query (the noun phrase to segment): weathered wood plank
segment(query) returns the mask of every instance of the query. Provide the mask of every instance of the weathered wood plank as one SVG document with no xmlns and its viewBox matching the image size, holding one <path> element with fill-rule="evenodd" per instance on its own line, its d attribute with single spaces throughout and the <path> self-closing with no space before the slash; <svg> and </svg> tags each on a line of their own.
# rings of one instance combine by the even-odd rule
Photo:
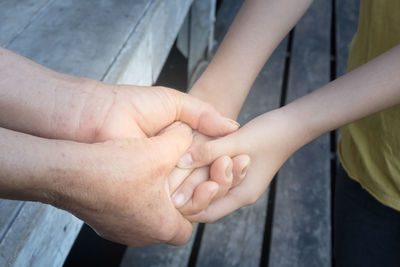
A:
<svg viewBox="0 0 400 267">
<path fill-rule="evenodd" d="M 201 244 L 198 259 L 197 266 L 259 266 L 261 257 L 265 219 L 266 217 L 268 192 L 266 192 L 255 205 L 241 209 L 217 222 L 206 225 Z M 242 124 L 265 112 L 279 107 L 280 97 L 281 94 L 280 89 L 282 87 L 287 41 L 285 40 L 276 50 L 260 73 L 241 111 L 238 121 Z M 240 8 L 240 4 L 235 6 Z"/>
<path fill-rule="evenodd" d="M 337 77 L 341 76 L 346 73 L 347 66 L 348 52 L 351 41 L 353 37 L 357 30 L 358 20 L 358 14 L 359 10 L 360 0 L 342 0 L 338 1 L 335 1 L 336 15 L 336 75 Z"/>
<path fill-rule="evenodd" d="M 155 82 L 159 74 L 171 48 L 175 40 L 188 11 L 193 0 L 187 0 L 183 1 L 179 0 L 171 0 L 169 1 L 160 1 L 161 6 L 157 11 L 153 18 L 154 19 L 151 25 L 151 42 L 152 50 L 153 82 Z M 163 43 L 162 47 L 159 43 Z"/>
<path fill-rule="evenodd" d="M 53 0 L 26 0 L 20 1 L 8 0 L 0 1 L 0 46 L 6 47 L 9 43 L 11 41 L 29 25 Z"/>
<path fill-rule="evenodd" d="M 171 48 L 193 0 L 177 1 L 179 0 L 169 1 L 156 0 L 151 3 L 141 21 L 136 27 L 130 39 L 125 42 L 123 47 L 104 78 L 106 82 L 125 84 L 150 85 L 154 83 L 158 76 Z"/>
<path fill-rule="evenodd" d="M 191 1 L 187 0 L 179 6 L 176 1 L 146 0 L 103 1 L 53 0 L 40 15 L 12 40 L 8 48 L 39 63 L 61 72 L 100 79 L 104 78 L 107 82 L 117 82 L 124 83 L 137 81 L 141 84 L 150 85 L 166 57 L 175 37 L 171 36 L 169 40 L 162 40 L 155 30 L 164 25 L 171 27 L 170 34 L 175 35 L 179 28 L 179 22 L 183 20 Z M 0 266 L 23 265 L 48 266 L 61 266 L 78 232 L 82 222 L 69 214 L 55 208 L 37 203 L 27 203 L 18 211 L 18 205 L 10 206 L 11 202 L 1 200 L 1 206 L 6 216 L 14 218 L 13 224 L 9 224 L 10 220 L 2 222 L 4 227 L 0 231 L 4 238 L 0 239 Z M 159 61 L 151 57 L 154 50 L 158 50 L 157 56 Z M 178 14 L 175 16 L 166 16 L 163 11 Z M 133 74 L 127 72 L 138 70 Z"/>
<path fill-rule="evenodd" d="M 183 23 L 182 24 L 179 34 L 178 33 L 176 44 L 178 49 L 182 54 L 184 57 L 188 58 L 189 50 L 189 23 L 190 11 L 185 18 Z"/>
<path fill-rule="evenodd" d="M 188 75 L 190 79 L 196 67 L 200 61 L 206 59 L 208 50 L 211 51 L 212 47 L 207 50 L 206 49 L 210 44 L 210 35 L 212 39 L 214 25 L 216 0 L 195 0 L 191 9 L 190 16 L 190 26 L 188 66 Z"/>
<path fill-rule="evenodd" d="M 276 192 L 269 260 L 269 266 L 273 267 L 320 266 L 331 266 L 330 185 L 330 157 L 329 136 L 325 135 L 304 147 L 292 156 L 279 171 Z M 287 94 L 287 103 L 329 82 L 330 74 L 330 36 L 331 14 L 331 1 L 316 0 L 308 11 L 295 28 Z"/>
<path fill-rule="evenodd" d="M 17 215 L 23 204 L 23 202 L 11 200 L 0 200 L 0 241 L 2 240 L 9 226 L 13 221 Z"/>
<path fill-rule="evenodd" d="M 140 20 L 151 2 L 145 0 L 115 1 L 107 0 L 101 1 L 91 0 L 87 1 L 71 0 L 66 1 L 56 0 L 48 7 L 45 12 L 30 25 L 7 47 L 11 50 L 55 70 L 74 75 L 82 75 L 100 80 L 113 61 L 123 44 Z"/>
<path fill-rule="evenodd" d="M 0 266 L 61 266 L 75 239 L 76 234 L 79 230 L 81 226 L 81 221 L 62 210 L 38 203 L 26 202 L 23 206 L 20 212 L 0 243 Z"/>
</svg>

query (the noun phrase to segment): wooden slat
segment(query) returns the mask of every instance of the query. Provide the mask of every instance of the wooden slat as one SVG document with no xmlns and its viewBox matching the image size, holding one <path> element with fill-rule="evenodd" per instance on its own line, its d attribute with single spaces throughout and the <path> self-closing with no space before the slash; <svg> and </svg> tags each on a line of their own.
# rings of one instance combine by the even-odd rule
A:
<svg viewBox="0 0 400 267">
<path fill-rule="evenodd" d="M 8 228 L 13 221 L 17 215 L 23 204 L 23 202 L 11 200 L 0 200 L 0 241 L 3 239 L 4 235 L 8 229 Z"/>
<path fill-rule="evenodd" d="M 109 82 L 131 83 L 138 80 L 140 84 L 150 85 L 154 80 L 154 76 L 161 67 L 176 36 L 163 37 L 167 34 L 176 34 L 192 0 L 178 1 L 146 0 L 102 1 L 54 0 L 20 33 L 9 43 L 8 48 L 39 63 L 61 72 L 105 80 Z M 80 228 L 82 222 L 69 214 L 49 206 L 36 203 L 27 203 L 19 210 L 20 204 L 1 200 L 1 216 L 8 216 L 10 220 L 1 220 L 0 241 L 0 266 L 32 266 L 61 266 Z M 165 30 L 165 34 L 160 37 L 160 28 Z M 175 15 L 165 16 L 164 11 Z M 128 71 L 141 70 L 132 74 Z M 171 27 L 168 32 L 163 27 Z M 154 53 L 158 57 L 151 57 Z"/>
<path fill-rule="evenodd" d="M 214 223 L 206 225 L 201 244 L 196 266 L 259 266 L 260 262 L 263 242 L 265 221 L 267 209 L 267 201 L 268 193 L 266 192 L 255 205 L 243 208 L 224 218 Z M 239 116 L 239 123 L 244 124 L 255 117 L 279 106 L 284 69 L 287 41 L 285 40 L 276 50 L 262 70 L 255 83 L 247 99 Z"/>
<path fill-rule="evenodd" d="M 12 0 L 2 0 L 0 3 L 0 46 L 6 47 L 9 43 L 11 41 L 29 25 L 53 0 L 22 0 L 18 1 Z"/>
<path fill-rule="evenodd" d="M 0 266 L 61 266 L 69 250 L 75 239 L 76 234 L 79 230 L 81 226 L 81 221 L 64 211 L 45 205 L 38 203 L 26 202 L 13 223 L 0 243 Z"/>
<path fill-rule="evenodd" d="M 139 25 L 135 26 L 134 33 L 126 42 L 109 70 L 104 77 L 104 81 L 113 83 L 116 82 L 120 84 L 150 85 L 155 82 L 167 57 L 186 15 L 193 0 L 183 0 L 166 1 L 158 0 L 152 2 L 149 6 L 141 20 Z M 174 14 L 173 16 L 167 14 Z"/>
<path fill-rule="evenodd" d="M 358 14 L 359 10 L 360 0 L 339 0 L 335 1 L 336 5 L 336 57 L 336 71 L 337 77 L 342 76 L 346 71 L 349 47 L 352 39 L 357 30 L 358 18 Z"/>
<path fill-rule="evenodd" d="M 329 136 L 325 135 L 301 149 L 290 158 L 279 171 L 276 192 L 269 260 L 269 267 L 302 266 L 308 267 L 315 266 L 331 266 L 330 185 L 330 155 Z M 330 76 L 330 37 L 331 15 L 331 1 L 321 0 L 316 0 L 308 11 L 295 28 L 292 50 L 287 97 L 287 103 L 329 82 Z"/>
<path fill-rule="evenodd" d="M 81 75 L 100 80 L 128 37 L 143 16 L 150 2 L 145 0 L 117 1 L 106 0 L 102 1 L 91 0 L 87 1 L 71 0 L 64 1 L 56 0 L 47 8 L 45 12 L 8 46 L 10 50 L 29 58 L 54 70 L 74 75 Z"/>
<path fill-rule="evenodd" d="M 168 1 L 160 1 L 160 8 L 157 9 L 156 13 L 153 17 L 153 21 L 151 23 L 152 28 L 150 32 L 152 33 L 151 42 L 152 52 L 153 82 L 155 82 L 164 64 L 170 50 L 176 38 L 182 24 L 189 10 L 192 0 L 170 0 Z M 164 43 L 164 45 L 160 45 L 160 43 Z"/>
<path fill-rule="evenodd" d="M 209 44 L 210 34 L 213 34 L 216 0 L 195 0 L 193 4 L 191 11 L 190 20 L 190 34 L 188 60 L 188 75 L 190 79 L 195 69 L 199 62 L 205 58 L 206 50 Z"/>
</svg>

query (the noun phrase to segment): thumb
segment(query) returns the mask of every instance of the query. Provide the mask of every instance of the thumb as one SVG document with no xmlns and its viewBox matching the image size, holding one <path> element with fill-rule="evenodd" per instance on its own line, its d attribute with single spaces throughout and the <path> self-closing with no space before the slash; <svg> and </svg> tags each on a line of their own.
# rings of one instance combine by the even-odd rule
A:
<svg viewBox="0 0 400 267">
<path fill-rule="evenodd" d="M 244 150 L 239 142 L 239 131 L 224 137 L 196 145 L 192 146 L 180 159 L 178 163 L 178 167 L 183 168 L 195 168 L 205 166 L 210 164 L 216 159 L 220 157 L 225 155 L 231 157 L 244 153 L 243 149 Z"/>
<path fill-rule="evenodd" d="M 213 136 L 222 136 L 226 135 L 235 131 L 239 128 L 239 124 L 235 121 L 231 119 L 224 117 L 218 112 L 210 105 L 194 97 L 184 93 L 171 89 L 169 89 L 169 94 L 174 100 L 176 104 L 177 114 L 175 119 L 186 123 L 193 128 L 206 135 Z"/>
<path fill-rule="evenodd" d="M 175 122 L 160 132 L 159 135 L 150 138 L 151 142 L 152 142 L 151 151 L 150 151 L 154 161 L 160 163 L 161 167 L 167 167 L 168 171 L 175 167 L 180 158 L 189 147 L 192 143 L 193 136 L 192 134 L 192 130 L 189 126 L 184 123 L 180 122 Z"/>
</svg>

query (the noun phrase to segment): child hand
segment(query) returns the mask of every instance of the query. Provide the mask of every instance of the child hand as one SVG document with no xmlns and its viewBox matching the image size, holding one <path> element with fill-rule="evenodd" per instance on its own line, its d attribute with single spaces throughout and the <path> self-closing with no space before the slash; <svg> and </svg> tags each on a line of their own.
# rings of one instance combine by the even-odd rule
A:
<svg viewBox="0 0 400 267">
<path fill-rule="evenodd" d="M 192 215 L 198 213 L 207 207 L 212 202 L 222 197 L 233 187 L 239 184 L 245 176 L 247 168 L 250 162 L 249 155 L 239 155 L 232 159 L 227 156 L 222 156 L 215 160 L 210 167 L 208 166 L 195 169 L 185 169 L 177 168 L 172 171 L 168 178 L 169 189 L 172 195 L 172 200 L 176 206 L 183 215 Z M 198 145 L 213 139 L 197 132 L 195 134 L 193 144 Z"/>
<path fill-rule="evenodd" d="M 225 196 L 210 204 L 206 209 L 195 215 L 186 216 L 190 221 L 203 222 L 212 222 L 224 216 L 241 207 L 255 203 L 266 189 L 277 171 L 290 155 L 300 147 L 299 143 L 297 139 L 302 137 L 296 135 L 294 130 L 297 129 L 297 123 L 292 121 L 288 121 L 280 110 L 270 112 L 266 113 L 256 118 L 237 131 L 227 136 L 200 144 L 192 146 L 187 152 L 190 156 L 183 156 L 179 162 L 178 166 L 182 168 L 192 168 L 206 165 L 222 155 L 227 155 L 233 157 L 237 155 L 246 153 L 251 157 L 252 163 L 247 172 L 246 178 L 237 186 L 229 190 Z"/>
</svg>

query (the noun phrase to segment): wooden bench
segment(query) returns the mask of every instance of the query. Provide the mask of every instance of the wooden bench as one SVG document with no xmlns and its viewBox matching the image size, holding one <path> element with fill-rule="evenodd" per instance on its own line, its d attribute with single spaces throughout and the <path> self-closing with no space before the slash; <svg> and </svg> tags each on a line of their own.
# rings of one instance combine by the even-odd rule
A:
<svg viewBox="0 0 400 267">
<path fill-rule="evenodd" d="M 188 59 L 188 74 L 193 74 L 207 47 L 210 48 L 215 1 L 194 0 L 151 0 L 120 1 L 104 0 L 24 0 L 16 1 L 7 0 L 0 3 L 0 45 L 58 71 L 113 82 L 149 85 L 155 81 L 178 33 L 178 47 Z M 121 266 L 305 266 L 332 266 L 331 209 L 332 182 L 336 165 L 335 144 L 335 134 L 321 137 L 295 153 L 282 168 L 268 190 L 255 205 L 241 209 L 213 224 L 199 225 L 188 244 L 178 247 L 159 245 L 127 249 Z M 262 70 L 253 87 L 239 116 L 239 122 L 243 124 L 257 116 L 306 94 L 344 73 L 348 46 L 356 27 L 359 0 L 315 0 L 312 6 L 289 36 L 283 41 Z M 82 225 L 81 221 L 63 211 L 37 203 L 0 200 L 0 266 L 61 266 Z M 244 0 L 225 0 L 219 10 L 215 28 L 217 45 L 220 41 Z"/>
</svg>

